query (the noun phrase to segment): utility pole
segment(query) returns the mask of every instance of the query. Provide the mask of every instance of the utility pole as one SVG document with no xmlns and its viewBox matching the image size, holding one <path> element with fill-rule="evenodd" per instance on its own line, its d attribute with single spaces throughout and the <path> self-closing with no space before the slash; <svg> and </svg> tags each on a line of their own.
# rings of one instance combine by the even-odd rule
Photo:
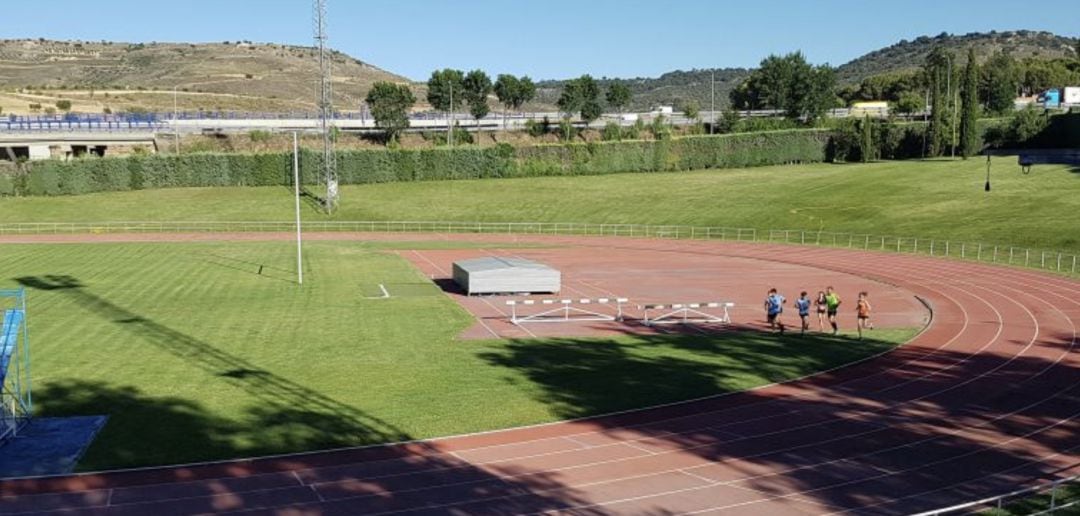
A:
<svg viewBox="0 0 1080 516">
<path fill-rule="evenodd" d="M 711 73 L 711 82 L 710 80 L 711 88 L 711 114 L 710 135 L 714 134 L 714 130 L 717 118 L 716 116 L 715 103 L 715 69 Z"/>
<path fill-rule="evenodd" d="M 334 114 L 332 102 L 332 65 L 330 51 L 327 47 L 326 20 L 327 16 L 326 7 L 326 0 L 314 0 L 314 12 L 315 40 L 318 52 L 318 59 L 320 71 L 320 84 L 318 101 L 320 124 L 323 140 L 322 175 L 325 181 L 326 191 L 324 202 L 326 213 L 332 213 L 338 202 L 338 188 L 336 168 L 336 155 L 331 131 Z"/>
<path fill-rule="evenodd" d="M 453 82 L 452 77 L 449 83 L 450 112 L 447 115 L 447 122 L 448 126 L 447 137 L 447 145 L 450 146 L 452 145 L 452 136 L 453 126 L 452 122 L 453 118 Z"/>
<path fill-rule="evenodd" d="M 299 158 L 298 137 L 297 132 L 293 131 L 293 158 L 294 180 L 295 206 L 296 228 L 297 256 L 297 272 L 298 284 L 302 285 L 303 281 L 301 227 L 300 204 L 300 189 Z"/>
</svg>

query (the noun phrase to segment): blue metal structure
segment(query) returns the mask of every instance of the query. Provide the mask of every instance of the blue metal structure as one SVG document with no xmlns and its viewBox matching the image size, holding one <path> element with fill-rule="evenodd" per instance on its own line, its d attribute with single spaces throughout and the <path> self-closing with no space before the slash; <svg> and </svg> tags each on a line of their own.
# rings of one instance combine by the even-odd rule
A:
<svg viewBox="0 0 1080 516">
<path fill-rule="evenodd" d="M 1060 107 L 1061 103 L 1061 93 L 1059 89 L 1049 89 L 1038 96 L 1038 101 L 1042 103 L 1044 108 L 1051 109 Z"/>
<path fill-rule="evenodd" d="M 29 420 L 32 414 L 32 392 L 30 374 L 30 349 L 29 334 L 26 318 L 27 316 L 25 290 L 21 288 L 13 290 L 0 290 L 0 443 L 16 435 Z"/>
</svg>

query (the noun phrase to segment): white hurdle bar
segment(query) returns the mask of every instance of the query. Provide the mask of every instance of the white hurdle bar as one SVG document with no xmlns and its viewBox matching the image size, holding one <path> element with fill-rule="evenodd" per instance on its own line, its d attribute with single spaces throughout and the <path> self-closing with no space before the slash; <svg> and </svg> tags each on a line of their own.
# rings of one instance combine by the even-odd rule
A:
<svg viewBox="0 0 1080 516">
<path fill-rule="evenodd" d="M 690 323 L 705 324 L 727 324 L 731 323 L 729 310 L 735 306 L 733 302 L 706 302 L 704 303 L 665 304 L 656 304 L 638 305 L 643 312 L 644 316 L 642 323 L 648 326 L 656 324 L 686 324 Z M 722 315 L 713 314 L 701 311 L 705 309 L 719 309 L 723 309 Z M 660 315 L 650 318 L 649 310 L 657 310 L 665 312 Z"/>
<path fill-rule="evenodd" d="M 627 298 L 599 298 L 597 299 L 566 299 L 514 300 L 506 301 L 507 305 L 511 307 L 511 323 L 518 324 L 529 322 L 560 322 L 583 321 L 623 321 L 623 305 L 629 302 Z M 580 307 L 584 305 L 613 305 L 617 312 L 613 315 L 599 312 Z M 517 311 L 519 306 L 535 306 L 551 307 L 538 313 L 520 316 Z"/>
</svg>

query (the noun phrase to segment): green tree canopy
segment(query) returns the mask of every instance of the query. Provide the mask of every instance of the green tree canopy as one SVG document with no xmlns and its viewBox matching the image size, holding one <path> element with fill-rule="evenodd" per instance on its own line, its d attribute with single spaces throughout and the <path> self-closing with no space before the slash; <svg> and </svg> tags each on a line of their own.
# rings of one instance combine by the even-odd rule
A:
<svg viewBox="0 0 1080 516">
<path fill-rule="evenodd" d="M 481 70 L 477 69 L 469 72 L 463 79 L 464 98 L 469 106 L 469 111 L 479 125 L 479 120 L 489 113 L 488 96 L 492 90 L 492 83 L 488 75 Z"/>
<path fill-rule="evenodd" d="M 728 95 L 733 105 L 741 109 L 773 109 L 782 110 L 788 118 L 814 121 L 835 104 L 836 94 L 836 81 L 835 71 L 828 65 L 813 66 L 808 63 L 800 51 L 781 56 L 771 55 L 762 60 L 759 68 L 751 73 L 749 77 Z"/>
<path fill-rule="evenodd" d="M 452 110 L 451 102 L 452 98 L 454 106 L 459 106 L 465 103 L 461 101 L 463 90 L 464 72 L 448 68 L 433 72 L 427 83 L 428 90 L 427 95 L 427 100 L 434 110 L 448 112 Z"/>
<path fill-rule="evenodd" d="M 632 99 L 632 93 L 629 87 L 625 84 L 621 82 L 612 82 L 608 87 L 606 95 L 606 99 L 608 106 L 615 109 L 620 112 L 624 111 L 629 105 Z"/>
<path fill-rule="evenodd" d="M 409 126 L 408 112 L 417 101 L 408 85 L 382 81 L 375 83 L 367 95 L 365 100 L 371 111 L 377 127 L 383 129 L 388 138 L 392 140 L 403 130 Z"/>
<path fill-rule="evenodd" d="M 1014 110 L 1014 101 L 1019 89 L 1021 78 L 1021 72 L 1016 62 L 1009 54 L 1002 52 L 997 52 L 985 64 L 982 79 L 987 108 L 991 111 L 997 113 L 1007 113 Z"/>
</svg>

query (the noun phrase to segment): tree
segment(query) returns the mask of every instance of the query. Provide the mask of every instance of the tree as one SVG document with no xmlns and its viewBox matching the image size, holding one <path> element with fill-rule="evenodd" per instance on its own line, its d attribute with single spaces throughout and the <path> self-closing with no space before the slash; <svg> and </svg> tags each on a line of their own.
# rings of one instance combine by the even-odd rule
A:
<svg viewBox="0 0 1080 516">
<path fill-rule="evenodd" d="M 762 60 L 759 68 L 753 72 L 737 87 L 728 95 L 735 107 L 742 109 L 775 109 L 783 111 L 786 117 L 793 119 L 803 119 L 810 123 L 823 115 L 825 111 L 835 105 L 836 93 L 836 78 L 834 70 L 829 65 L 811 66 L 800 51 L 781 56 L 771 55 Z"/>
<path fill-rule="evenodd" d="M 872 122 L 868 114 L 859 122 L 861 132 L 860 145 L 861 162 L 866 163 L 873 161 L 875 152 L 874 148 L 874 144 Z"/>
<path fill-rule="evenodd" d="M 984 67 L 984 81 L 986 104 L 989 111 L 997 113 L 1004 113 L 1011 112 L 1014 108 L 1014 102 L 1020 83 L 1020 75 L 1017 63 L 1009 54 L 1002 52 L 997 52 L 986 63 Z"/>
<path fill-rule="evenodd" d="M 469 104 L 469 111 L 476 121 L 478 131 L 480 120 L 489 113 L 488 96 L 492 90 L 492 83 L 488 75 L 481 70 L 477 69 L 469 72 L 463 79 L 464 100 Z"/>
<path fill-rule="evenodd" d="M 582 119 L 587 125 L 598 118 L 602 113 L 602 107 L 599 102 L 600 90 L 599 86 L 591 76 L 585 75 L 566 83 L 556 105 L 564 114 L 564 118 L 568 123 L 575 114 L 579 114 Z"/>
<path fill-rule="evenodd" d="M 924 96 L 921 94 L 913 92 L 904 92 L 895 103 L 895 111 L 898 113 L 908 115 L 922 111 L 926 108 Z"/>
<path fill-rule="evenodd" d="M 448 143 L 450 138 L 450 122 L 451 114 L 455 105 L 461 105 L 460 99 L 463 88 L 464 75 L 462 71 L 447 68 L 433 72 L 427 83 L 428 90 L 426 99 L 433 109 L 446 113 L 448 121 Z"/>
<path fill-rule="evenodd" d="M 612 82 L 608 87 L 606 95 L 607 105 L 621 113 L 628 107 L 632 98 L 632 92 L 628 86 L 621 82 Z"/>
<path fill-rule="evenodd" d="M 947 113 L 946 98 L 948 94 L 946 87 L 948 83 L 948 72 L 952 58 L 951 54 L 939 46 L 935 46 L 927 56 L 924 66 L 924 70 L 929 81 L 930 99 L 930 123 L 927 129 L 927 137 L 929 141 L 929 156 L 936 156 L 942 155 L 948 142 L 948 132 L 945 126 Z"/>
<path fill-rule="evenodd" d="M 72 107 L 71 101 L 66 99 L 58 100 L 55 104 L 57 109 L 66 112 L 70 111 Z"/>
<path fill-rule="evenodd" d="M 524 104 L 530 101 L 535 97 L 536 91 L 535 83 L 527 76 L 523 76 L 519 78 L 509 74 L 500 74 L 497 79 L 494 85 L 494 91 L 497 97 L 504 107 L 504 128 L 506 125 L 506 110 L 511 109 L 520 110 Z"/>
<path fill-rule="evenodd" d="M 978 68 L 974 49 L 970 48 L 968 54 L 967 63 L 964 70 L 963 87 L 963 93 L 961 101 L 962 115 L 960 122 L 960 137 L 961 155 L 965 159 L 978 153 L 980 145 L 980 138 L 976 125 L 979 113 L 978 96 L 978 83 L 979 79 Z"/>
<path fill-rule="evenodd" d="M 407 85 L 383 81 L 375 83 L 367 95 L 365 101 L 374 117 L 376 126 L 383 129 L 389 141 L 393 141 L 401 131 L 409 126 L 408 112 L 417 100 Z"/>
</svg>

